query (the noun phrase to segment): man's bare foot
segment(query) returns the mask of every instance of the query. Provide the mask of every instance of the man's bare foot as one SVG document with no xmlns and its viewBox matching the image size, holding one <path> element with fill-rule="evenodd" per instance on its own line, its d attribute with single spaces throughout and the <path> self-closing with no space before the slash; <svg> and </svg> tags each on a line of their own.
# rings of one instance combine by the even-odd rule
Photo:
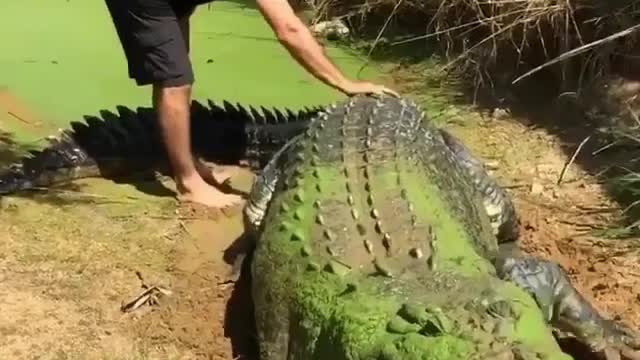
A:
<svg viewBox="0 0 640 360">
<path fill-rule="evenodd" d="M 222 192 L 206 182 L 199 176 L 195 176 L 192 178 L 177 182 L 178 198 L 181 202 L 190 202 L 199 204 L 210 207 L 224 208 L 242 204 L 242 199 L 239 195 L 226 194 Z"/>
</svg>

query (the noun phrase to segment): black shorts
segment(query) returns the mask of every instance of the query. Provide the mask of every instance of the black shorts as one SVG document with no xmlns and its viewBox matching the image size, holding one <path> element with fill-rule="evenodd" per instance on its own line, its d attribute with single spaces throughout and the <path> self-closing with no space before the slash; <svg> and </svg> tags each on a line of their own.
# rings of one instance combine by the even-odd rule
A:
<svg viewBox="0 0 640 360">
<path fill-rule="evenodd" d="M 198 3 L 210 2 L 201 0 L 105 0 L 127 60 L 129 77 L 135 80 L 138 85 L 158 84 L 164 86 L 178 86 L 189 85 L 194 82 L 194 75 L 189 56 L 188 46 L 185 42 L 178 20 L 191 15 Z"/>
</svg>

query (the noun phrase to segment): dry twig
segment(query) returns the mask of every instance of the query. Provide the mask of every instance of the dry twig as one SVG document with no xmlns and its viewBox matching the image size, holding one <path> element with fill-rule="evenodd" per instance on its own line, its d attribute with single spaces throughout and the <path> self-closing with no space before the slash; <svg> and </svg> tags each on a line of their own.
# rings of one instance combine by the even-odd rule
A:
<svg viewBox="0 0 640 360">
<path fill-rule="evenodd" d="M 568 169 L 575 160 L 577 156 L 583 147 L 588 141 L 591 137 L 592 136 L 588 136 L 584 139 L 583 139 L 570 159 L 564 166 L 557 181 L 557 185 L 560 185 L 562 182 L 565 174 Z"/>
<path fill-rule="evenodd" d="M 138 309 L 144 305 L 148 304 L 152 306 L 157 305 L 160 297 L 173 295 L 171 291 L 162 287 L 156 285 L 152 286 L 148 286 L 144 280 L 141 273 L 138 271 L 136 271 L 136 275 L 141 282 L 141 287 L 145 290 L 132 300 L 126 303 L 122 303 L 120 308 L 122 312 L 132 312 Z"/>
<path fill-rule="evenodd" d="M 552 60 L 548 61 L 541 65 L 536 67 L 515 79 L 511 84 L 515 84 L 525 78 L 545 68 L 585 52 L 593 48 L 612 41 L 619 38 L 627 36 L 640 29 L 640 23 L 627 29 L 616 33 L 599 40 L 588 43 L 565 53 Z"/>
</svg>

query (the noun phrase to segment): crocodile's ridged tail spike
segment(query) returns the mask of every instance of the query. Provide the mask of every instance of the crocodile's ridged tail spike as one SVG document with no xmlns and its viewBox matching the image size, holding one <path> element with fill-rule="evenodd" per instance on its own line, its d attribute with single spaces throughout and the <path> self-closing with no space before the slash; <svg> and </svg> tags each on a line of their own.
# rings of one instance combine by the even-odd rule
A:
<svg viewBox="0 0 640 360">
<path fill-rule="evenodd" d="M 224 100 L 222 108 L 209 100 L 209 104 L 214 118 L 219 114 L 226 113 L 246 124 L 243 130 L 243 150 L 242 157 L 247 160 L 252 169 L 262 169 L 269 161 L 274 153 L 281 149 L 290 139 L 304 131 L 312 118 L 316 116 L 324 107 L 319 106 L 303 108 L 296 113 L 286 107 L 283 111 L 276 108 L 268 109 L 261 106 L 259 110 L 250 105 L 248 110 L 239 104 L 233 105 Z M 226 145 L 234 149 L 235 143 Z M 221 148 L 217 151 L 223 152 Z"/>
<path fill-rule="evenodd" d="M 87 177 L 115 177 L 153 168 L 157 165 L 165 163 L 166 155 L 155 113 L 151 108 L 139 107 L 134 110 L 118 104 L 116 113 L 106 110 L 99 111 L 99 116 L 84 116 L 84 122 L 72 121 L 69 129 L 62 131 L 59 135 L 48 140 L 49 144 L 41 150 L 31 152 L 0 172 L 0 195 L 40 187 L 47 187 Z M 191 118 L 192 149 L 195 154 L 213 162 L 225 164 L 238 164 L 243 160 L 248 160 L 251 167 L 256 170 L 262 166 L 281 145 L 294 135 L 303 131 L 307 123 L 323 107 L 305 108 L 295 113 L 289 109 L 282 110 L 261 108 L 261 112 L 251 107 L 251 114 L 240 104 L 233 105 L 225 100 L 220 107 L 210 100 L 207 107 L 194 99 L 192 103 Z"/>
</svg>

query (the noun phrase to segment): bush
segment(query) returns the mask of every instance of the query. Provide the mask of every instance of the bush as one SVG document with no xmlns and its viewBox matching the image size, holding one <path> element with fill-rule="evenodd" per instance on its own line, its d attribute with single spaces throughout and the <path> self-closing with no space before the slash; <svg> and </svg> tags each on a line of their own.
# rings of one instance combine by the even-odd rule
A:
<svg viewBox="0 0 640 360">
<path fill-rule="evenodd" d="M 638 23 L 640 19 L 639 5 L 638 1 L 624 0 L 617 1 L 609 0 L 590 1 L 570 0 L 355 0 L 306 0 L 308 6 L 314 10 L 317 20 L 339 17 L 348 20 L 359 34 L 365 36 L 382 32 L 387 37 L 393 37 L 392 45 L 434 39 L 440 46 L 440 50 L 461 73 L 473 73 L 475 81 L 485 83 L 492 82 L 497 74 L 504 80 L 512 81 L 519 75 L 569 51 L 620 33 Z M 624 59 L 629 49 L 634 46 L 636 37 L 630 34 L 608 41 L 604 41 L 573 58 L 567 59 L 553 69 L 563 87 L 575 86 L 601 75 L 612 67 L 612 61 Z"/>
</svg>

